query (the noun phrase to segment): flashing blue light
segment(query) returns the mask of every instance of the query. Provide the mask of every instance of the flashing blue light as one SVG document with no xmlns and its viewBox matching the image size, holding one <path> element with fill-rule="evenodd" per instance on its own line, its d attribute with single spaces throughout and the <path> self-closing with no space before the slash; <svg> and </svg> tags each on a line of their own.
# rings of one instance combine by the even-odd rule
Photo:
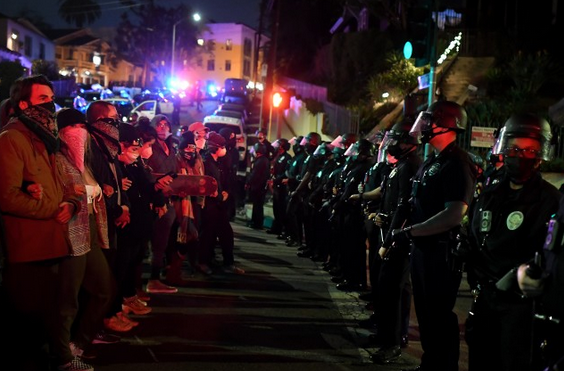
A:
<svg viewBox="0 0 564 371">
<path fill-rule="evenodd" d="M 412 55 L 413 51 L 413 46 L 410 41 L 408 41 L 404 44 L 403 53 L 405 59 L 410 59 Z"/>
</svg>

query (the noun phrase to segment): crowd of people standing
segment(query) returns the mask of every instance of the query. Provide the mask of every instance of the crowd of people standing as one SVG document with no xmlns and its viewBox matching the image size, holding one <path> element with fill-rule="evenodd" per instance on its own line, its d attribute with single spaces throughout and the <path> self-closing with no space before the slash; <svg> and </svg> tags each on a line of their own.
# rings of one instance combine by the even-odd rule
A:
<svg viewBox="0 0 564 371">
<path fill-rule="evenodd" d="M 467 117 L 463 106 L 442 99 L 414 118 L 405 117 L 371 141 L 350 132 L 326 142 L 319 133 L 268 142 L 263 132 L 257 132 L 258 143 L 253 146 L 253 163 L 245 184 L 253 209 L 249 227 L 263 229 L 265 196 L 271 191 L 274 219 L 268 232 L 296 249 L 298 256 L 320 262 L 339 290 L 360 292 L 374 313 L 358 325 L 374 331 L 371 340 L 380 348 L 371 358 L 380 365 L 395 362 L 408 342 L 407 335 L 412 299 L 419 326 L 423 354 L 417 370 L 457 371 L 459 359 L 459 321 L 453 310 L 464 271 L 475 296 L 465 328 L 470 370 L 539 370 L 562 362 L 564 345 L 558 336 L 561 325 L 545 324 L 548 330 L 539 331 L 533 315 L 546 318 L 563 317 L 561 253 L 562 232 L 555 227 L 562 220 L 561 193 L 540 176 L 540 162 L 550 159 L 551 131 L 547 121 L 531 114 L 517 114 L 506 120 L 491 151 L 489 168 L 457 145 L 457 136 L 467 129 Z M 113 104 L 101 101 L 91 103 L 85 115 L 74 109 L 55 111 L 53 86 L 45 77 L 38 75 L 18 79 L 11 88 L 11 116 L 0 131 L 0 210 L 2 214 L 2 327 L 11 337 L 2 347 L 22 369 L 34 369 L 35 355 L 48 343 L 50 361 L 56 370 L 90 370 L 91 344 L 119 342 L 117 335 L 141 324 L 127 315 L 151 313 L 150 294 L 173 294 L 191 282 L 183 277 L 183 262 L 207 276 L 220 269 L 224 274 L 245 274 L 235 263 L 232 220 L 236 212 L 238 152 L 235 133 L 228 128 L 214 133 L 199 121 L 183 128 L 181 137 L 172 136 L 172 124 L 165 114 L 123 125 Z M 182 175 L 214 180 L 217 188 L 206 193 L 192 193 L 174 183 Z M 143 260 L 150 257 L 149 280 L 143 282 Z M 366 247 L 371 274 L 366 274 Z M 431 151 L 423 158 L 423 144 Z M 541 264 L 543 254 L 550 264 Z M 222 259 L 215 258 L 219 246 Z M 542 352 L 535 344 L 544 342 Z"/>
</svg>

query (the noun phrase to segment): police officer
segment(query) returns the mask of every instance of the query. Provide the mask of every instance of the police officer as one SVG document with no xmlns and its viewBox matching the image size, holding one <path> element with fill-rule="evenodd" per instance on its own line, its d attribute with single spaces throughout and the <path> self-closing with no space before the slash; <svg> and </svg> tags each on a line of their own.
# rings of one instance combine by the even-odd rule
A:
<svg viewBox="0 0 564 371">
<path fill-rule="evenodd" d="M 381 261 L 378 251 L 383 241 L 381 229 L 374 222 L 370 216 L 377 213 L 380 208 L 380 199 L 374 200 L 362 197 L 362 206 L 365 215 L 364 226 L 366 232 L 369 249 L 369 279 L 371 288 L 371 292 L 359 296 L 360 299 L 367 301 L 366 309 L 373 309 L 373 301 L 375 297 Z M 375 137 L 376 145 L 379 149 L 376 163 L 372 166 L 365 176 L 364 182 L 359 187 L 359 195 L 368 193 L 375 190 L 380 187 L 382 183 L 392 170 L 389 160 L 396 161 L 392 156 L 388 157 L 387 152 L 380 147 L 385 135 L 385 131 L 379 131 Z M 370 321 L 365 327 L 369 328 L 376 324 Z"/>
<path fill-rule="evenodd" d="M 307 156 L 304 162 L 302 170 L 300 183 L 297 187 L 295 191 L 290 194 L 290 203 L 299 202 L 298 206 L 301 210 L 302 216 L 302 225 L 297 227 L 297 231 L 303 228 L 305 243 L 300 246 L 298 255 L 304 257 L 309 257 L 309 254 L 304 255 L 300 252 L 306 250 L 311 250 L 313 235 L 313 209 L 308 203 L 303 201 L 308 199 L 311 192 L 310 183 L 324 163 L 324 158 L 313 156 L 317 148 L 322 142 L 321 137 L 317 132 L 310 132 L 302 141 Z"/>
<path fill-rule="evenodd" d="M 366 234 L 363 226 L 364 216 L 360 202 L 349 200 L 351 195 L 358 192 L 358 186 L 362 182 L 367 171 L 373 165 L 375 152 L 374 144 L 365 139 L 361 139 L 347 149 L 345 156 L 349 156 L 351 160 L 350 166 L 347 170 L 345 178 L 345 184 L 339 200 L 336 204 L 334 209 L 335 213 L 342 214 L 343 220 L 343 230 L 346 231 L 346 241 L 341 250 L 341 265 L 343 276 L 343 281 L 337 284 L 337 289 L 344 291 L 364 291 L 366 287 Z"/>
<path fill-rule="evenodd" d="M 385 237 L 379 250 L 379 254 L 382 259 L 377 286 L 377 294 L 375 302 L 377 317 L 378 339 L 382 348 L 371 357 L 376 363 L 385 364 L 395 361 L 401 354 L 402 337 L 407 335 L 411 297 L 411 285 L 409 281 L 409 260 L 410 244 L 391 243 L 391 234 L 392 230 L 403 227 L 411 211 L 410 201 L 412 190 L 412 178 L 416 173 L 421 163 L 421 159 L 416 152 L 419 142 L 418 138 L 408 135 L 412 125 L 412 120 L 404 120 L 394 125 L 387 133 L 382 143 L 381 150 L 387 152 L 397 160 L 390 173 L 384 180 L 381 186 L 372 193 L 376 197 L 380 196 L 382 200 L 380 211 L 376 217 L 375 223 L 381 228 Z"/>
<path fill-rule="evenodd" d="M 252 211 L 252 217 L 249 226 L 254 229 L 262 229 L 264 221 L 264 205 L 267 187 L 267 182 L 270 175 L 270 163 L 268 157 L 268 152 L 265 144 L 257 143 L 254 146 L 255 159 L 245 187 L 248 192 L 248 197 L 253 206 Z"/>
<path fill-rule="evenodd" d="M 312 232 L 312 236 L 309 240 L 311 245 L 297 254 L 301 257 L 309 257 L 316 261 L 326 261 L 328 256 L 329 236 L 327 231 L 330 227 L 326 211 L 322 209 L 325 193 L 324 187 L 330 175 L 337 166 L 337 162 L 334 159 L 333 146 L 328 142 L 324 142 L 318 146 L 313 155 L 316 161 L 320 162 L 320 169 L 312 176 L 309 187 L 311 192 L 306 200 L 310 213 L 310 217 Z"/>
<path fill-rule="evenodd" d="M 273 148 L 277 151 L 271 167 L 272 175 L 273 210 L 274 218 L 272 226 L 266 233 L 282 236 L 284 232 L 284 228 L 286 221 L 286 200 L 288 195 L 287 178 L 286 171 L 289 163 L 292 157 L 288 152 L 290 148 L 290 144 L 287 139 L 281 138 L 272 143 Z"/>
<path fill-rule="evenodd" d="M 290 192 L 290 196 L 288 206 L 288 231 L 295 244 L 289 243 L 288 246 L 300 246 L 303 250 L 306 246 L 302 247 L 303 237 L 309 238 L 310 234 L 304 230 L 307 217 L 303 214 L 310 212 L 304 207 L 303 200 L 310 192 L 308 185 L 312 175 L 316 172 L 319 166 L 319 162 L 313 158 L 314 151 L 321 142 L 321 136 L 315 132 L 311 132 L 303 138 L 300 144 L 306 154 L 300 167 L 300 172 L 296 178 L 298 182 L 294 190 Z"/>
<path fill-rule="evenodd" d="M 341 240 L 344 239 L 339 215 L 334 213 L 333 209 L 341 194 L 340 189 L 339 191 L 341 175 L 346 164 L 346 158 L 344 155 L 349 146 L 355 143 L 357 139 L 357 135 L 353 133 L 349 133 L 338 137 L 331 143 L 333 146 L 333 159 L 335 162 L 335 169 L 329 175 L 327 180 L 323 186 L 323 202 L 320 212 L 320 216 L 328 221 L 328 238 L 326 247 L 329 257 L 325 264 L 323 265 L 323 269 L 329 272 L 334 278 L 339 277 L 342 273 L 340 267 L 340 252 Z"/>
<path fill-rule="evenodd" d="M 458 370 L 459 346 L 459 334 L 458 319 L 453 310 L 462 274 L 451 267 L 452 259 L 449 249 L 456 244 L 455 235 L 473 197 L 475 177 L 469 155 L 455 144 L 457 133 L 465 130 L 467 122 L 466 110 L 455 102 L 441 101 L 432 104 L 425 113 L 421 111 L 409 134 L 419 137 L 423 143 L 429 143 L 434 151 L 418 170 L 413 186 L 412 213 L 406 228 L 394 229 L 392 237 L 396 243 L 403 244 L 407 238 L 412 238 L 413 242 L 411 261 L 411 268 L 415 309 L 420 329 L 421 342 L 423 350 L 421 364 L 415 370 L 454 371 Z"/>
<path fill-rule="evenodd" d="M 477 200 L 470 222 L 470 240 L 473 253 L 468 264 L 468 273 L 473 275 L 478 293 L 467 326 L 467 339 L 469 351 L 469 370 L 495 369 L 508 371 L 531 370 L 531 314 L 533 310 L 533 300 L 523 297 L 515 285 L 505 284 L 515 282 L 516 268 L 534 258 L 535 251 L 540 252 L 546 235 L 546 224 L 557 209 L 561 195 L 555 187 L 541 178 L 539 169 L 541 161 L 550 159 L 550 148 L 551 132 L 549 124 L 545 120 L 530 114 L 513 115 L 505 124 L 493 149 L 492 154 L 502 154 L 506 175 L 499 183 L 486 189 Z"/>
<path fill-rule="evenodd" d="M 299 186 L 302 171 L 307 154 L 301 143 L 303 136 L 299 136 L 291 139 L 289 142 L 295 155 L 289 163 L 287 171 L 288 181 L 288 191 L 290 195 Z M 298 230 L 301 225 L 301 214 L 298 209 L 299 204 L 296 202 L 293 203 L 288 200 L 287 210 L 286 229 L 287 236 L 286 245 L 291 247 L 300 246 L 302 241 L 302 236 L 303 234 L 301 228 Z"/>
</svg>

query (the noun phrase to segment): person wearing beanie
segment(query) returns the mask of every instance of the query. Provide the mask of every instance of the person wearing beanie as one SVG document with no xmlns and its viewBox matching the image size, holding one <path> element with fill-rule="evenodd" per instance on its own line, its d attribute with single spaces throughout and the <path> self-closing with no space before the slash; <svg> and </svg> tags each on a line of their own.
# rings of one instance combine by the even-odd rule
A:
<svg viewBox="0 0 564 371">
<path fill-rule="evenodd" d="M 233 253 L 234 245 L 234 239 L 233 230 L 230 224 L 226 202 L 230 196 L 225 189 L 225 185 L 222 180 L 220 167 L 218 163 L 218 159 L 226 155 L 226 140 L 220 135 L 214 132 L 210 132 L 207 140 L 208 152 L 204 162 L 205 174 L 215 178 L 218 184 L 218 190 L 213 194 L 206 198 L 206 204 L 203 210 L 202 217 L 202 231 L 200 241 L 200 263 L 198 267 L 201 271 L 207 274 L 211 273 L 209 266 L 212 259 L 215 245 L 218 240 L 222 250 L 223 262 L 223 269 L 224 273 L 244 274 L 244 271 L 234 265 L 234 257 Z"/>
<path fill-rule="evenodd" d="M 192 222 L 199 234 L 201 223 L 201 215 L 205 200 L 205 196 L 186 196 L 173 199 L 173 204 L 176 210 L 176 225 L 172 228 L 177 228 L 177 253 L 181 259 L 180 264 L 186 256 L 191 267 L 195 269 L 198 263 L 199 239 L 195 238 L 189 239 L 190 229 L 186 218 L 190 218 Z M 177 156 L 179 174 L 188 175 L 201 176 L 205 175 L 203 160 L 195 144 L 194 135 L 191 131 L 187 131 L 182 135 Z M 167 280 L 172 280 L 182 281 L 180 269 L 177 276 L 167 276 Z M 175 284 L 171 281 L 170 284 Z"/>
<path fill-rule="evenodd" d="M 201 122 L 194 122 L 188 128 L 193 134 L 194 132 L 196 145 L 199 150 L 201 150 L 205 148 L 206 140 L 206 136 L 210 130 L 209 128 L 205 127 L 205 125 Z"/>
<path fill-rule="evenodd" d="M 118 248 L 117 237 L 117 229 L 125 227 L 130 221 L 130 204 L 127 194 L 123 189 L 124 177 L 118 164 L 117 157 L 120 151 L 119 134 L 119 115 L 115 107 L 110 103 L 103 101 L 96 101 L 90 104 L 86 114 L 91 140 L 91 158 L 89 162 L 96 180 L 101 187 L 105 202 L 108 221 L 108 232 L 110 249 L 104 251 L 114 277 L 118 276 L 119 266 L 116 262 L 116 252 Z M 122 301 L 116 296 L 112 302 L 104 320 L 104 324 L 107 329 L 118 332 L 127 332 L 134 326 L 125 319 L 118 316 L 122 309 Z"/>
<path fill-rule="evenodd" d="M 79 193 L 81 205 L 77 215 L 68 222 L 68 233 L 72 248 L 69 258 L 62 261 L 59 268 L 60 290 L 57 300 L 59 309 L 62 332 L 62 337 L 55 347 L 66 353 L 65 364 L 76 355 L 87 351 L 98 331 L 104 317 L 109 309 L 114 293 L 113 275 L 103 252 L 109 248 L 107 217 L 105 202 L 102 191 L 85 159 L 89 150 L 89 137 L 86 128 L 86 118 L 82 112 L 72 108 L 64 108 L 57 113 L 57 122 L 61 143 L 57 158 L 65 175 L 65 193 L 70 195 Z M 79 292 L 84 295 L 86 300 L 79 300 Z M 76 328 L 71 337 L 71 325 Z M 80 309 L 81 315 L 77 316 Z"/>
<path fill-rule="evenodd" d="M 166 197 L 166 213 L 154 221 L 151 243 L 152 250 L 151 275 L 147 287 L 147 292 L 152 293 L 174 293 L 178 291 L 176 287 L 169 286 L 160 281 L 161 274 L 165 266 L 166 253 L 169 245 L 169 237 L 176 217 L 174 208 L 170 207 L 170 198 Z M 163 174 L 174 173 L 178 173 L 176 154 L 172 141 L 171 128 L 170 120 L 164 115 L 156 115 L 151 121 L 151 125 L 155 128 L 157 135 L 156 141 L 152 147 L 152 155 L 148 160 L 148 165 L 154 173 Z M 163 190 L 173 180 L 170 176 L 161 177 L 156 186 Z M 171 254 L 170 261 L 166 261 L 173 267 L 181 268 L 178 264 L 173 264 L 172 261 L 177 259 L 176 254 Z M 176 275 L 178 272 L 169 269 L 168 274 Z"/>
<path fill-rule="evenodd" d="M 120 138 L 121 153 L 118 157 L 121 171 L 125 175 L 123 189 L 130 199 L 132 212 L 131 223 L 118 230 L 118 242 L 119 248 L 117 252 L 116 261 L 119 267 L 116 276 L 116 280 L 118 287 L 118 298 L 121 302 L 122 312 L 118 314 L 123 320 L 129 320 L 126 314 L 132 312 L 137 315 L 142 315 L 150 313 L 151 309 L 145 301 L 149 298 L 141 293 L 141 298 L 137 291 L 137 284 L 140 279 L 140 273 L 148 242 L 151 237 L 151 230 L 155 213 L 164 215 L 165 201 L 162 192 L 156 187 L 155 180 L 145 169 L 144 165 L 140 158 L 140 150 L 144 144 L 141 135 L 138 129 L 126 123 L 122 123 L 119 130 Z M 130 320 L 134 325 L 138 324 Z"/>
</svg>

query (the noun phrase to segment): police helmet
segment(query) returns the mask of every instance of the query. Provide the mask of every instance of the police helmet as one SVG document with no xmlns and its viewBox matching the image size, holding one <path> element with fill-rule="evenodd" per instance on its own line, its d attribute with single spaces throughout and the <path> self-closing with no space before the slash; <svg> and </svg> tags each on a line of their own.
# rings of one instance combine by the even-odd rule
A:
<svg viewBox="0 0 564 371">
<path fill-rule="evenodd" d="M 391 129 L 385 133 L 385 137 L 386 137 L 390 140 L 398 141 L 396 142 L 400 143 L 417 145 L 421 143 L 418 138 L 408 135 L 413 125 L 413 120 L 405 119 L 393 125 Z"/>
<path fill-rule="evenodd" d="M 323 157 L 328 156 L 333 153 L 332 152 L 333 147 L 334 148 L 330 143 L 326 142 L 322 142 L 315 150 L 313 154 L 314 157 Z"/>
<path fill-rule="evenodd" d="M 551 142 L 552 136 L 551 129 L 549 123 L 544 119 L 532 114 L 527 113 L 525 114 L 519 114 L 511 116 L 506 122 L 500 131 L 499 136 L 492 150 L 492 155 L 500 154 L 511 157 L 519 156 L 518 151 L 510 145 L 509 141 L 513 138 L 529 138 L 539 141 L 541 147 L 540 151 L 530 150 L 521 150 L 523 157 L 532 157 L 544 160 L 550 160 L 552 156 Z"/>
<path fill-rule="evenodd" d="M 265 145 L 261 143 L 255 143 L 254 148 L 254 153 L 257 154 L 266 155 L 267 153 L 267 149 Z"/>
<path fill-rule="evenodd" d="M 290 148 L 290 144 L 288 140 L 284 138 L 279 138 L 281 139 L 277 139 L 272 145 L 273 147 L 277 149 L 281 147 L 282 148 L 286 151 L 288 151 Z"/>
<path fill-rule="evenodd" d="M 343 139 L 342 141 L 344 145 L 345 148 L 349 148 L 350 146 L 358 141 L 358 135 L 355 133 L 350 132 L 352 133 L 347 133 L 343 135 Z"/>
<path fill-rule="evenodd" d="M 427 133 L 432 132 L 432 125 L 435 124 L 440 127 L 452 130 L 452 131 L 461 132 L 466 130 L 467 122 L 467 114 L 465 109 L 456 102 L 448 101 L 439 101 L 434 103 L 425 111 L 420 113 L 412 127 L 410 133 L 411 136 L 421 137 L 423 133 Z"/>
<path fill-rule="evenodd" d="M 303 137 L 303 138 L 300 144 L 305 147 L 308 143 L 312 146 L 317 147 L 321 142 L 321 136 L 316 132 L 310 132 L 307 136 Z"/>
<path fill-rule="evenodd" d="M 375 148 L 374 144 L 369 141 L 365 139 L 361 139 L 354 144 L 349 147 L 345 153 L 345 156 L 352 156 L 370 157 L 374 156 Z"/>
</svg>

